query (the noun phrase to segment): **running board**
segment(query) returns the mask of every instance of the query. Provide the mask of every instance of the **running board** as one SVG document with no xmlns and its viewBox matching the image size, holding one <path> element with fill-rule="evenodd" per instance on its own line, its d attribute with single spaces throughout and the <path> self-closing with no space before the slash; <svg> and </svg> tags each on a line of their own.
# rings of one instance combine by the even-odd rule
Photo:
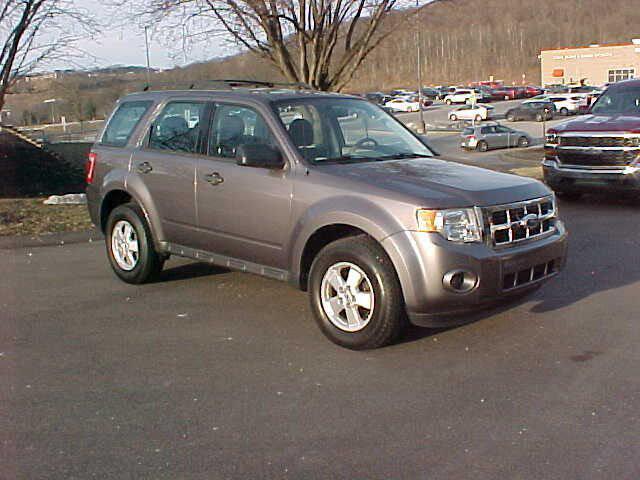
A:
<svg viewBox="0 0 640 480">
<path fill-rule="evenodd" d="M 287 281 L 290 275 L 287 271 L 251 262 L 249 262 L 226 256 L 167 242 L 162 242 L 161 247 L 164 252 L 179 256 L 193 259 L 238 271 L 251 273 L 283 281 Z"/>
</svg>

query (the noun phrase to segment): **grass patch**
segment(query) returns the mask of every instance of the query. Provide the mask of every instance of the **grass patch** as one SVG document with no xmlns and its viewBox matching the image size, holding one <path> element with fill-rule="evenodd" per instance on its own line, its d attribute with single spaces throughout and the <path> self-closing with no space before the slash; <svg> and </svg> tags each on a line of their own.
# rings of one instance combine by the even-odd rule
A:
<svg viewBox="0 0 640 480">
<path fill-rule="evenodd" d="M 88 213 L 86 205 L 46 205 L 42 203 L 45 198 L 30 198 L 28 199 L 0 199 L 0 236 L 25 235 L 39 235 L 49 233 L 72 231 L 81 231 L 90 229 L 92 225 Z"/>
<path fill-rule="evenodd" d="M 544 156 L 544 151 L 543 147 L 530 147 L 532 148 L 516 149 L 516 148 L 507 150 L 504 152 L 502 154 L 503 159 L 512 161 L 514 160 L 528 162 L 536 162 L 539 164 L 542 160 Z"/>
</svg>

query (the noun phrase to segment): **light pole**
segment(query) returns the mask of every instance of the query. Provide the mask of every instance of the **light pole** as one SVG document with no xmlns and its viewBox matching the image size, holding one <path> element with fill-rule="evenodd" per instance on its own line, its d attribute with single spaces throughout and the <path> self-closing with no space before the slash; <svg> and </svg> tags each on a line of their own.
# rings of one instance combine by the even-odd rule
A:
<svg viewBox="0 0 640 480">
<path fill-rule="evenodd" d="M 51 123 L 54 124 L 55 122 L 55 112 L 54 107 L 56 100 L 55 98 L 51 98 L 53 99 L 48 99 L 43 101 L 43 103 L 47 104 L 51 104 Z"/>
<path fill-rule="evenodd" d="M 421 74 L 421 55 L 420 32 L 420 27 L 418 19 L 419 5 L 419 0 L 416 0 L 416 41 L 417 49 L 416 47 L 417 59 L 417 70 L 418 92 L 419 114 L 418 129 L 419 133 L 426 134 L 426 125 L 424 120 L 423 107 L 422 77 Z"/>
<path fill-rule="evenodd" d="M 145 43 L 146 51 L 146 69 L 147 85 L 150 85 L 151 81 L 150 80 L 150 59 L 149 52 L 148 31 L 148 26 L 145 25 L 144 28 Z"/>
</svg>

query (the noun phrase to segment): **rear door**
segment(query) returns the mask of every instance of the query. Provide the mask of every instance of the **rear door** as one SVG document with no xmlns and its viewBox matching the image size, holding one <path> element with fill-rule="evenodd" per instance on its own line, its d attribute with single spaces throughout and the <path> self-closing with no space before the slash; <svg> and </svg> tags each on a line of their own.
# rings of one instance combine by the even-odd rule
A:
<svg viewBox="0 0 640 480">
<path fill-rule="evenodd" d="M 266 145 L 277 148 L 276 137 L 262 112 L 251 106 L 238 103 L 219 102 L 215 104 L 208 134 L 208 156 L 199 159 L 196 178 L 198 226 L 200 231 L 198 242 L 201 249 L 250 262 L 282 269 L 286 268 L 286 260 L 283 249 L 290 227 L 291 205 L 293 187 L 292 172 L 287 164 L 283 169 L 273 169 L 241 166 L 236 163 L 236 152 L 239 145 L 246 144 Z"/>
<path fill-rule="evenodd" d="M 145 185 L 151 196 L 151 200 L 160 219 L 166 240 L 173 243 L 190 246 L 196 224 L 194 183 L 198 159 L 203 152 L 206 127 L 203 123 L 208 107 L 206 100 L 200 100 L 173 98 L 164 103 L 147 133 L 143 147 L 134 154 L 131 173 L 138 176 Z"/>
</svg>

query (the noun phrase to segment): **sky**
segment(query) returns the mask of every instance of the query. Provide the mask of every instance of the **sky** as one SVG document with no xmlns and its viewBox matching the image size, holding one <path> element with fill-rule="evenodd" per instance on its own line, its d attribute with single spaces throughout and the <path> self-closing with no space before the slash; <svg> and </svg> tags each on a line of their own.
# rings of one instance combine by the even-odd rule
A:
<svg viewBox="0 0 640 480">
<path fill-rule="evenodd" d="M 144 29 L 133 23 L 125 26 L 104 26 L 94 38 L 87 38 L 78 43 L 76 47 L 89 54 L 74 59 L 74 66 L 59 60 L 54 65 L 47 65 L 44 69 L 89 68 L 116 65 L 146 65 Z M 151 67 L 163 69 L 209 59 L 223 55 L 222 50 L 218 56 L 210 51 L 204 53 L 201 48 L 185 53 L 175 51 L 169 52 L 167 48 L 161 44 L 160 33 L 149 30 L 149 39 L 150 61 Z M 91 11 L 98 18 L 109 18 L 113 13 L 96 0 L 75 0 L 81 7 Z"/>
</svg>

